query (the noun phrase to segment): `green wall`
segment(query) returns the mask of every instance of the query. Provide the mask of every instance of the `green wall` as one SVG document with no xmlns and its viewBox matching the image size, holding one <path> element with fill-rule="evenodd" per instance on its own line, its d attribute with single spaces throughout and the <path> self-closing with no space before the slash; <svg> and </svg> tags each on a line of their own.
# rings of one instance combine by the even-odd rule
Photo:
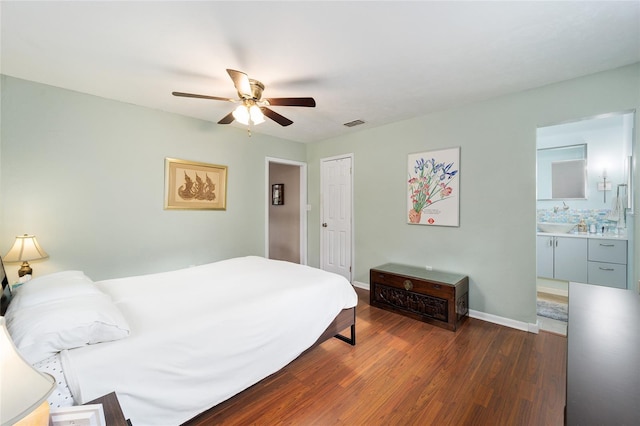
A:
<svg viewBox="0 0 640 426">
<path fill-rule="evenodd" d="M 640 64 L 614 70 L 372 129 L 356 128 L 348 135 L 308 145 L 260 135 L 248 138 L 246 131 L 4 76 L 0 81 L 2 92 L 0 146 L 0 253 L 5 254 L 17 234 L 33 232 L 52 257 L 46 261 L 32 263 L 36 274 L 65 269 L 79 269 L 98 279 L 169 270 L 235 256 L 264 253 L 265 156 L 307 162 L 309 205 L 308 257 L 310 266 L 320 265 L 319 165 L 322 158 L 354 153 L 354 280 L 367 283 L 369 267 L 392 261 L 466 273 L 471 280 L 470 305 L 472 310 L 535 324 L 535 163 L 536 127 L 640 106 Z M 461 146 L 460 227 L 408 226 L 405 209 L 407 154 L 456 146 Z M 226 211 L 171 211 L 163 209 L 165 156 L 229 166 L 228 207 Z M 16 275 L 17 265 L 10 265 L 9 273 Z M 639 252 L 637 230 L 634 251 Z"/>
<path fill-rule="evenodd" d="M 319 211 L 320 159 L 347 153 L 354 153 L 354 280 L 369 283 L 368 271 L 371 267 L 387 262 L 397 262 L 421 266 L 428 264 L 435 268 L 468 274 L 470 278 L 470 306 L 473 310 L 535 324 L 535 248 L 536 194 L 535 189 L 536 127 L 608 112 L 638 108 L 640 104 L 640 65 L 631 66 L 425 116 L 372 129 L 356 130 L 351 134 L 308 146 L 307 157 L 309 168 L 309 201 L 312 207 L 309 218 L 309 264 L 319 265 L 320 254 Z M 407 153 L 461 146 L 460 207 L 460 226 L 455 228 L 408 225 L 406 207 Z"/>
<path fill-rule="evenodd" d="M 305 161 L 306 148 L 303 144 L 255 134 L 249 138 L 244 130 L 131 105 L 9 77 L 2 76 L 2 123 L 0 153 L 0 254 L 5 255 L 17 234 L 33 233 L 50 256 L 49 260 L 31 263 L 36 274 L 65 269 L 80 269 L 96 280 L 100 279 L 175 269 L 228 257 L 252 254 L 263 255 L 265 230 L 265 156 Z M 227 211 L 164 210 L 164 157 L 228 165 L 228 194 Z M 12 264 L 7 267 L 11 279 L 15 279 L 18 266 Z"/>
</svg>

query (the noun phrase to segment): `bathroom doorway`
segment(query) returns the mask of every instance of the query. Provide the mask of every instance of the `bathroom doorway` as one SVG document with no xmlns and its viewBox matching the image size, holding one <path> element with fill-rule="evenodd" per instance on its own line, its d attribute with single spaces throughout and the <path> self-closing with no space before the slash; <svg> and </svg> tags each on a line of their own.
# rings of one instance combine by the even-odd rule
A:
<svg viewBox="0 0 640 426">
<path fill-rule="evenodd" d="M 632 164 L 635 111 L 624 111 L 537 128 L 537 159 L 536 170 L 537 264 L 538 324 L 540 329 L 566 335 L 568 293 L 569 281 L 631 289 L 633 277 L 633 263 L 632 178 Z M 621 249 L 616 259 L 597 259 L 594 247 L 616 245 Z M 603 271 L 615 270 L 615 275 L 602 275 Z"/>
</svg>

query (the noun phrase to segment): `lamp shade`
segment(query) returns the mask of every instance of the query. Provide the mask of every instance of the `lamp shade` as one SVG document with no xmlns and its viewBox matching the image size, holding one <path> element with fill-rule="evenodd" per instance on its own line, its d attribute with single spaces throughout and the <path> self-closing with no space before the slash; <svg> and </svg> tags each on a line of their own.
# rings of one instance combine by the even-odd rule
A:
<svg viewBox="0 0 640 426">
<path fill-rule="evenodd" d="M 12 425 L 35 410 L 44 402 L 55 387 L 55 381 L 53 377 L 40 372 L 35 369 L 19 354 L 10 337 L 6 327 L 4 317 L 0 317 L 0 426 Z"/>
<path fill-rule="evenodd" d="M 49 257 L 47 253 L 40 246 L 35 236 L 25 234 L 22 236 L 17 236 L 13 246 L 3 258 L 4 262 L 13 262 L 28 261 L 42 259 Z"/>
</svg>

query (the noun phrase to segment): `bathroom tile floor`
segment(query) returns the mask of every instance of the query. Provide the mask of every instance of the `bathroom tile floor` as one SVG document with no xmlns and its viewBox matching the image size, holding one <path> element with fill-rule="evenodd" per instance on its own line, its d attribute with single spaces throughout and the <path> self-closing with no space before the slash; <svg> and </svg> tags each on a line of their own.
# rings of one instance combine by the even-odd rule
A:
<svg viewBox="0 0 640 426">
<path fill-rule="evenodd" d="M 537 318 L 539 327 L 540 330 L 566 336 L 567 332 L 567 323 L 562 321 L 555 320 L 547 317 L 538 316 Z M 537 292 L 538 299 L 543 300 L 567 304 L 568 302 L 568 297 L 562 296 L 541 292 Z"/>
</svg>

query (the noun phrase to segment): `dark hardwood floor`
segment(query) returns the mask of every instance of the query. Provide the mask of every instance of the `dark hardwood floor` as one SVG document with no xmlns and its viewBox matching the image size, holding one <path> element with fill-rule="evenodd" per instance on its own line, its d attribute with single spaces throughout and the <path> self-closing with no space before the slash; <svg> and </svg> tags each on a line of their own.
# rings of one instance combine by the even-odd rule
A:
<svg viewBox="0 0 640 426">
<path fill-rule="evenodd" d="M 473 319 L 468 319 L 458 332 L 453 332 L 369 306 L 368 291 L 357 289 L 360 301 L 357 310 L 357 345 L 353 347 L 336 339 L 331 339 L 293 362 L 282 370 L 220 405 L 193 424 L 210 425 L 518 425 L 562 425 L 565 400 L 566 337 L 543 332 L 537 335 Z"/>
</svg>

